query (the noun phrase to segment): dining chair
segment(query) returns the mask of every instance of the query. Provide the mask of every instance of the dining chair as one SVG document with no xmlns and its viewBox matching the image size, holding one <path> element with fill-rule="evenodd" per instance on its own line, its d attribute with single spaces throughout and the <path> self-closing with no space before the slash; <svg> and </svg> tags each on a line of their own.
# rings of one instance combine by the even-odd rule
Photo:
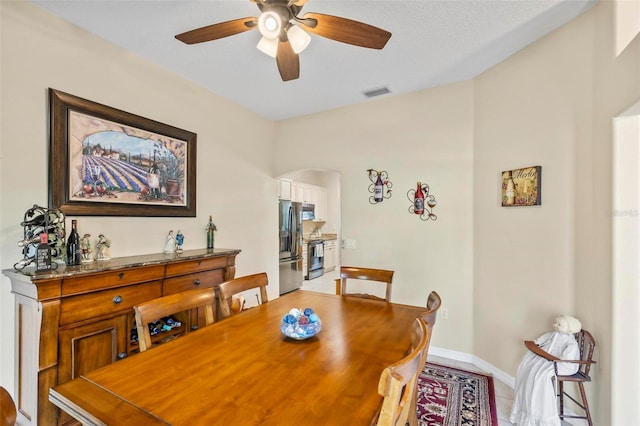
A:
<svg viewBox="0 0 640 426">
<path fill-rule="evenodd" d="M 429 341 L 425 349 L 423 359 L 421 363 L 420 370 L 421 372 L 423 370 L 426 364 L 430 340 L 437 317 L 437 313 L 441 306 L 441 298 L 436 291 L 432 291 L 428 296 L 426 305 L 427 310 L 419 316 L 424 320 L 429 331 Z M 417 426 L 418 422 L 417 415 L 418 386 L 416 384 L 414 391 L 414 396 L 411 402 L 412 406 L 408 420 L 409 426 Z"/>
<path fill-rule="evenodd" d="M 259 304 L 263 304 L 268 302 L 268 298 L 266 288 L 268 284 L 268 276 L 265 272 L 236 278 L 222 283 L 218 286 L 220 299 L 220 312 L 222 318 L 226 318 L 234 314 L 231 308 L 232 301 L 232 297 L 237 294 L 255 288 L 259 288 L 260 294 Z"/>
<path fill-rule="evenodd" d="M 383 301 L 389 302 L 391 297 L 392 280 L 395 271 L 389 270 L 357 267 L 345 266 L 340 267 L 340 278 L 336 278 L 336 294 L 338 295 L 358 297 Z M 384 298 L 375 295 L 359 293 L 348 293 L 347 288 L 347 284 L 348 280 L 356 280 L 354 279 L 361 280 L 373 281 L 386 284 L 386 289 Z"/>
<path fill-rule="evenodd" d="M 205 288 L 186 291 L 154 299 L 134 306 L 135 318 L 139 341 L 139 349 L 141 353 L 152 347 L 151 333 L 149 329 L 148 324 L 165 317 L 200 307 L 204 308 L 204 313 L 205 325 L 209 325 L 213 323 L 215 319 L 215 293 L 213 288 Z"/>
<path fill-rule="evenodd" d="M 594 339 L 590 332 L 584 329 L 575 334 L 576 339 L 578 343 L 580 352 L 580 359 L 576 360 L 564 360 L 556 357 L 548 353 L 536 345 L 534 341 L 525 341 L 525 346 L 531 351 L 537 355 L 549 361 L 553 362 L 556 388 L 556 395 L 559 405 L 559 416 L 561 420 L 568 418 L 584 419 L 588 421 L 589 426 L 593 426 L 589 405 L 584 387 L 584 383 L 591 381 L 590 372 L 591 365 L 597 363 L 593 359 L 593 355 L 596 344 Z M 584 416 L 564 414 L 564 398 L 565 396 L 571 400 L 585 412 Z M 564 375 L 558 374 L 558 363 L 570 363 L 579 364 L 579 369 L 575 374 L 569 375 Z M 577 384 L 580 394 L 581 401 L 577 401 L 574 397 L 570 395 L 565 391 L 563 386 L 564 382 L 572 382 Z"/>
<path fill-rule="evenodd" d="M 0 387 L 0 426 L 13 426 L 16 424 L 17 414 L 15 404 L 10 394 L 4 387 Z"/>
<path fill-rule="evenodd" d="M 382 372 L 378 386 L 378 392 L 384 399 L 375 425 L 380 426 L 404 426 L 412 414 L 411 412 L 413 405 L 411 401 L 414 397 L 422 362 L 430 339 L 430 334 L 426 324 L 422 318 L 418 316 L 412 325 L 411 332 L 412 347 L 410 353 L 399 361 L 385 368 Z"/>
<path fill-rule="evenodd" d="M 426 322 L 428 327 L 431 331 L 436 323 L 438 310 L 440 309 L 442 301 L 440 295 L 436 291 L 432 291 L 428 296 L 427 303 L 426 302 L 427 311 L 426 311 L 420 315 Z"/>
</svg>

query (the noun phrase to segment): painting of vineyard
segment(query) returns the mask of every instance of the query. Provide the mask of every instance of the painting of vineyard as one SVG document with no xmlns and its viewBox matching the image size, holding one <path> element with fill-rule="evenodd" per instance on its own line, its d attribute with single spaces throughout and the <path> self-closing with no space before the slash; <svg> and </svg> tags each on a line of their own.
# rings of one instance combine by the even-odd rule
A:
<svg viewBox="0 0 640 426">
<path fill-rule="evenodd" d="M 70 135 L 69 161 L 70 167 L 69 191 L 71 200 L 79 201 L 112 202 L 135 204 L 162 204 L 178 206 L 186 206 L 187 160 L 187 143 L 177 139 L 72 111 L 69 115 Z"/>
</svg>

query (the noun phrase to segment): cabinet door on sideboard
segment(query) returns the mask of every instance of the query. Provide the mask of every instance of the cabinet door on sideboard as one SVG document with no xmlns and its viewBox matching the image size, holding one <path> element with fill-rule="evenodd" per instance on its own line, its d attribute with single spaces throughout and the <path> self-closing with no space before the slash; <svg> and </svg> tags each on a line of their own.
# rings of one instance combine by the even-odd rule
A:
<svg viewBox="0 0 640 426">
<path fill-rule="evenodd" d="M 114 362 L 127 356 L 127 340 L 129 336 L 127 313 L 119 316 L 59 331 L 58 383 L 64 383 L 91 371 Z M 61 410 L 58 424 L 62 425 L 73 420 L 69 415 Z"/>
</svg>

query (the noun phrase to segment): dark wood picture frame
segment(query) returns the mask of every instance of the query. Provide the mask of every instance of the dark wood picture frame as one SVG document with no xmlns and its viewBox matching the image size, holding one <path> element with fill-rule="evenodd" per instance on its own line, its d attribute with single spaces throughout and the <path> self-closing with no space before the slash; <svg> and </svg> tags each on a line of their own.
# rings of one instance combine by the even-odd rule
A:
<svg viewBox="0 0 640 426">
<path fill-rule="evenodd" d="M 196 156 L 197 134 L 49 88 L 50 116 L 49 187 L 49 206 L 58 208 L 67 215 L 196 217 Z M 135 186 L 122 194 L 127 196 L 127 200 L 118 200 L 118 191 L 110 191 L 100 180 L 99 173 L 95 178 L 95 182 L 82 185 L 80 190 L 72 189 L 72 183 L 76 186 L 86 179 L 86 161 L 91 157 L 104 161 L 119 161 L 127 155 L 97 144 L 92 148 L 89 143 L 74 135 L 71 120 L 72 116 L 91 120 L 106 128 L 109 133 L 115 133 L 127 138 L 135 134 L 136 139 L 145 141 L 172 155 L 166 158 L 173 159 L 173 171 L 180 176 L 179 184 L 174 182 L 171 189 L 178 187 L 174 192 L 167 191 L 168 183 L 160 188 L 158 182 L 161 170 L 168 177 L 167 164 L 160 164 L 163 169 L 156 168 L 156 150 L 151 154 L 138 156 L 139 165 L 135 172 L 140 177 Z M 153 161 L 154 178 L 143 170 Z M 101 150 L 96 154 L 96 146 Z"/>
</svg>

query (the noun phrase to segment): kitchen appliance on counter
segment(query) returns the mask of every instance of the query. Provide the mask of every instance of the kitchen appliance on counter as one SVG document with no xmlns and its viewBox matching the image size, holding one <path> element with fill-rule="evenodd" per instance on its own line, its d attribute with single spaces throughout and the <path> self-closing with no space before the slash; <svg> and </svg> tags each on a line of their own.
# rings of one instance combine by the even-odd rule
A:
<svg viewBox="0 0 640 426">
<path fill-rule="evenodd" d="M 302 248 L 302 203 L 285 200 L 280 200 L 279 209 L 279 294 L 281 295 L 297 289 L 301 286 L 303 281 Z"/>
<path fill-rule="evenodd" d="M 322 276 L 324 273 L 324 240 L 310 240 L 308 243 L 308 274 L 306 279 L 311 280 L 318 277 Z"/>
</svg>

